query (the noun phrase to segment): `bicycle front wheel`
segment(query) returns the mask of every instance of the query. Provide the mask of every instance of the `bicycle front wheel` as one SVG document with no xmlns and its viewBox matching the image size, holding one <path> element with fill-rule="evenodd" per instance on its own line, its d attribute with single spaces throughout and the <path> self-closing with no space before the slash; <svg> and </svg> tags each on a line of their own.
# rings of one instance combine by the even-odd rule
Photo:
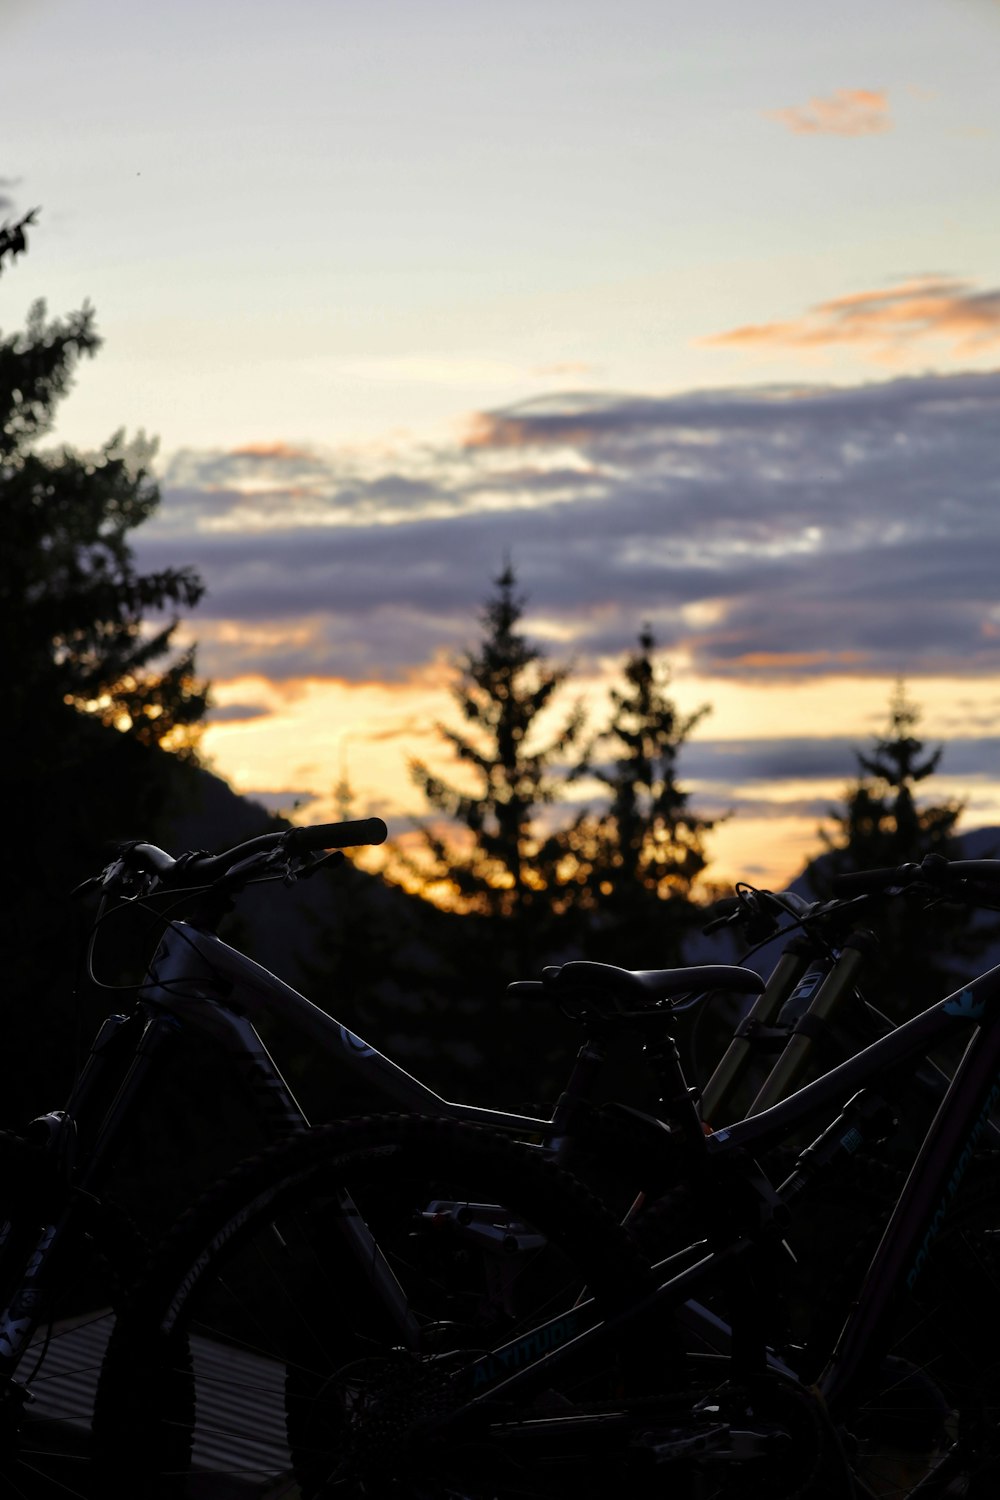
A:
<svg viewBox="0 0 1000 1500">
<path fill-rule="evenodd" d="M 389 1118 L 336 1125 L 309 1133 L 248 1165 L 177 1229 L 116 1327 L 101 1380 L 94 1427 L 99 1483 L 145 1497 L 303 1497 L 368 1495 L 491 1500 L 566 1495 L 619 1476 L 623 1446 L 611 1423 L 589 1422 L 587 1443 L 577 1444 L 571 1422 L 550 1442 L 557 1416 L 607 1401 L 615 1376 L 606 1357 L 601 1367 L 581 1365 L 524 1399 L 516 1396 L 487 1422 L 436 1443 L 426 1433 L 457 1402 L 503 1378 L 504 1372 L 571 1338 L 597 1316 L 585 1293 L 610 1310 L 641 1296 L 649 1285 L 649 1269 L 612 1218 L 585 1189 L 530 1150 L 482 1131 L 435 1120 Z"/>
<path fill-rule="evenodd" d="M 110 1203 L 84 1197 L 71 1201 L 64 1181 L 42 1149 L 14 1133 L 0 1132 L 0 1342 L 9 1369 L 0 1382 L 0 1500 L 63 1500 L 90 1495 L 90 1430 L 97 1375 L 123 1289 L 144 1259 L 145 1245 L 128 1216 Z M 50 1226 L 62 1222 L 61 1239 L 53 1250 Z M 36 1279 L 42 1246 L 49 1256 Z"/>
</svg>

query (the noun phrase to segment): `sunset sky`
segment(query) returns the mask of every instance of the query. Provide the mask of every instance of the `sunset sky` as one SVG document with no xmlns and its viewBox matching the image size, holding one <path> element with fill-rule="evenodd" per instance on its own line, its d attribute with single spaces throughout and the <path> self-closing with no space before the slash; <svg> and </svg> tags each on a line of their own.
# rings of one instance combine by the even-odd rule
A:
<svg viewBox="0 0 1000 1500">
<path fill-rule="evenodd" d="M 217 703 L 204 742 L 214 767 L 240 791 L 313 821 L 333 815 L 332 786 L 347 773 L 360 811 L 382 812 L 398 830 L 423 808 L 407 777 L 407 757 L 435 758 L 455 654 L 478 637 L 477 612 L 508 555 L 528 598 L 527 629 L 554 659 L 574 661 L 574 684 L 600 725 L 607 682 L 646 619 L 667 651 L 681 707 L 713 706 L 683 754 L 680 773 L 698 811 L 735 813 L 710 843 L 713 876 L 784 883 L 817 847 L 817 827 L 885 717 L 894 679 L 904 677 L 929 739 L 948 743 L 934 792 L 966 798 L 965 827 L 1000 824 L 1000 12 L 999 0 L 846 0 L 834 9 L 781 0 L 531 0 L 484 8 L 445 0 L 225 0 L 152 6 L 144 0 L 0 0 L 0 222 L 40 205 L 30 251 L 0 281 L 0 329 L 12 333 L 38 296 L 57 314 L 91 300 L 106 344 L 63 406 L 55 439 L 95 448 L 120 428 L 157 437 L 163 509 L 134 539 L 143 566 L 194 563 L 208 594 L 188 624 Z"/>
</svg>

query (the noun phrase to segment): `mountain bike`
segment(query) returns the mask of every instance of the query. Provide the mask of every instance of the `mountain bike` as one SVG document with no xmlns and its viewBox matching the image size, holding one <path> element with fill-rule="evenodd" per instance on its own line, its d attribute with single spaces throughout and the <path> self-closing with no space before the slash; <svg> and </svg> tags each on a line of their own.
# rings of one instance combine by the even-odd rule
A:
<svg viewBox="0 0 1000 1500">
<path fill-rule="evenodd" d="M 81 888 L 101 895 L 87 962 L 94 970 L 94 945 L 124 913 L 143 917 L 153 951 L 127 1010 L 104 1019 L 65 1104 L 0 1139 L 3 1192 L 0 1210 L 0 1495 L 32 1494 L 46 1482 L 56 1493 L 84 1493 L 93 1393 L 117 1298 L 142 1265 L 147 1247 L 114 1196 L 113 1174 L 132 1138 L 155 1127 L 156 1080 L 177 1071 L 174 1093 L 187 1084 L 178 1060 L 184 1045 L 206 1054 L 208 1081 L 232 1077 L 243 1083 L 264 1137 L 275 1140 L 309 1130 L 309 1120 L 260 1032 L 263 1022 L 279 1020 L 305 1038 L 316 1054 L 353 1075 L 386 1107 L 488 1125 L 530 1141 L 543 1156 L 580 1161 L 582 1136 L 610 1040 L 628 1017 L 584 1015 L 585 1036 L 563 1092 L 550 1115 L 538 1117 L 449 1102 L 361 1037 L 220 938 L 217 930 L 241 892 L 254 883 L 304 880 L 343 858 L 343 848 L 382 842 L 387 832 L 380 819 L 277 830 L 218 854 L 191 853 L 175 858 L 147 842 L 125 845 L 103 872 Z M 501 1224 L 486 1198 L 483 1211 L 462 1204 L 464 1242 L 495 1246 L 488 1273 L 497 1283 L 536 1242 L 513 1215 Z M 754 994 L 764 983 L 748 970 L 730 965 L 650 973 L 644 995 L 656 1006 L 696 985 Z M 599 1155 L 613 1126 L 605 1122 L 596 1141 Z M 108 937 L 113 959 L 118 941 Z"/>
<path fill-rule="evenodd" d="M 987 1143 L 1000 1096 L 1000 968 L 981 975 L 764 1111 L 709 1131 L 682 1076 L 658 1127 L 660 1152 L 686 1205 L 685 1238 L 653 1267 L 636 1260 L 630 1236 L 563 1171 L 524 1145 L 452 1122 L 387 1119 L 323 1128 L 248 1165 L 181 1225 L 136 1290 L 108 1348 L 95 1422 L 101 1475 L 147 1497 L 235 1494 L 489 1500 L 605 1493 L 613 1484 L 636 1496 L 849 1497 L 993 1495 L 1000 1470 L 1000 1370 L 997 1353 L 999 1167 Z M 796 1231 L 859 1154 L 893 1142 L 912 1075 L 929 1050 L 964 1039 L 965 1051 L 924 1134 L 877 1245 L 845 1273 L 810 1328 L 789 1327 L 783 1291 L 795 1257 L 815 1253 Z M 993 907 L 1000 901 L 1000 863 L 933 861 L 855 878 L 851 891 L 927 890 Z M 518 1213 L 526 1227 L 508 1279 L 492 1301 L 475 1278 L 463 1280 L 473 1246 L 462 1235 L 463 1191 L 481 1230 L 494 1212 L 499 1236 Z M 772 1182 L 759 1163 L 817 1121 L 821 1126 L 783 1181 Z M 537 1266 L 552 1300 L 520 1294 Z M 549 1281 L 547 1256 L 567 1261 Z"/>
</svg>

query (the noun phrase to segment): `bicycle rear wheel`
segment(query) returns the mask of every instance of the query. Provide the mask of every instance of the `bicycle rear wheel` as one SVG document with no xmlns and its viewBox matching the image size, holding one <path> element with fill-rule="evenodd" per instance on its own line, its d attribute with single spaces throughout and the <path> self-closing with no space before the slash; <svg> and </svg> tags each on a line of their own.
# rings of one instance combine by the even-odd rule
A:
<svg viewBox="0 0 1000 1500">
<path fill-rule="evenodd" d="M 448 1414 L 450 1405 L 499 1381 L 507 1369 L 571 1338 L 594 1315 L 580 1304 L 585 1291 L 613 1310 L 641 1296 L 650 1284 L 648 1266 L 596 1199 L 533 1151 L 474 1129 L 434 1120 L 387 1118 L 318 1129 L 250 1164 L 180 1225 L 117 1325 L 101 1377 L 95 1424 L 99 1484 L 151 1500 L 234 1496 L 301 1497 L 371 1495 L 482 1499 L 568 1495 L 620 1474 L 625 1426 L 620 1419 L 580 1448 L 568 1422 L 552 1445 L 553 1423 L 591 1400 L 605 1404 L 616 1379 L 613 1361 L 579 1368 L 493 1414 L 491 1422 L 440 1443 L 426 1437 L 427 1422 Z"/>
</svg>

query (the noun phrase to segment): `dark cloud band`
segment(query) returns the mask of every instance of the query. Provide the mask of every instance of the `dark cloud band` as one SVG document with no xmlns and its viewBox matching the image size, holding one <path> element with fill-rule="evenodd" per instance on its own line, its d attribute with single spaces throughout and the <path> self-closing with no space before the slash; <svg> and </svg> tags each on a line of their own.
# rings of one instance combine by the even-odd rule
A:
<svg viewBox="0 0 1000 1500">
<path fill-rule="evenodd" d="M 274 676 L 396 677 L 422 665 L 438 650 L 467 645 L 485 592 L 506 555 L 512 557 L 542 636 L 549 630 L 580 659 L 621 651 L 633 640 L 640 620 L 651 619 L 664 645 L 687 651 L 700 671 L 762 681 L 828 673 L 984 676 L 1000 668 L 1000 373 L 898 380 L 851 388 L 765 389 L 653 397 L 571 396 L 482 416 L 468 443 L 361 466 L 339 455 L 282 448 L 178 457 L 167 473 L 162 514 L 138 541 L 143 564 L 191 562 L 203 572 L 209 593 L 194 623 L 206 672 L 217 677 L 255 668 Z"/>
</svg>

